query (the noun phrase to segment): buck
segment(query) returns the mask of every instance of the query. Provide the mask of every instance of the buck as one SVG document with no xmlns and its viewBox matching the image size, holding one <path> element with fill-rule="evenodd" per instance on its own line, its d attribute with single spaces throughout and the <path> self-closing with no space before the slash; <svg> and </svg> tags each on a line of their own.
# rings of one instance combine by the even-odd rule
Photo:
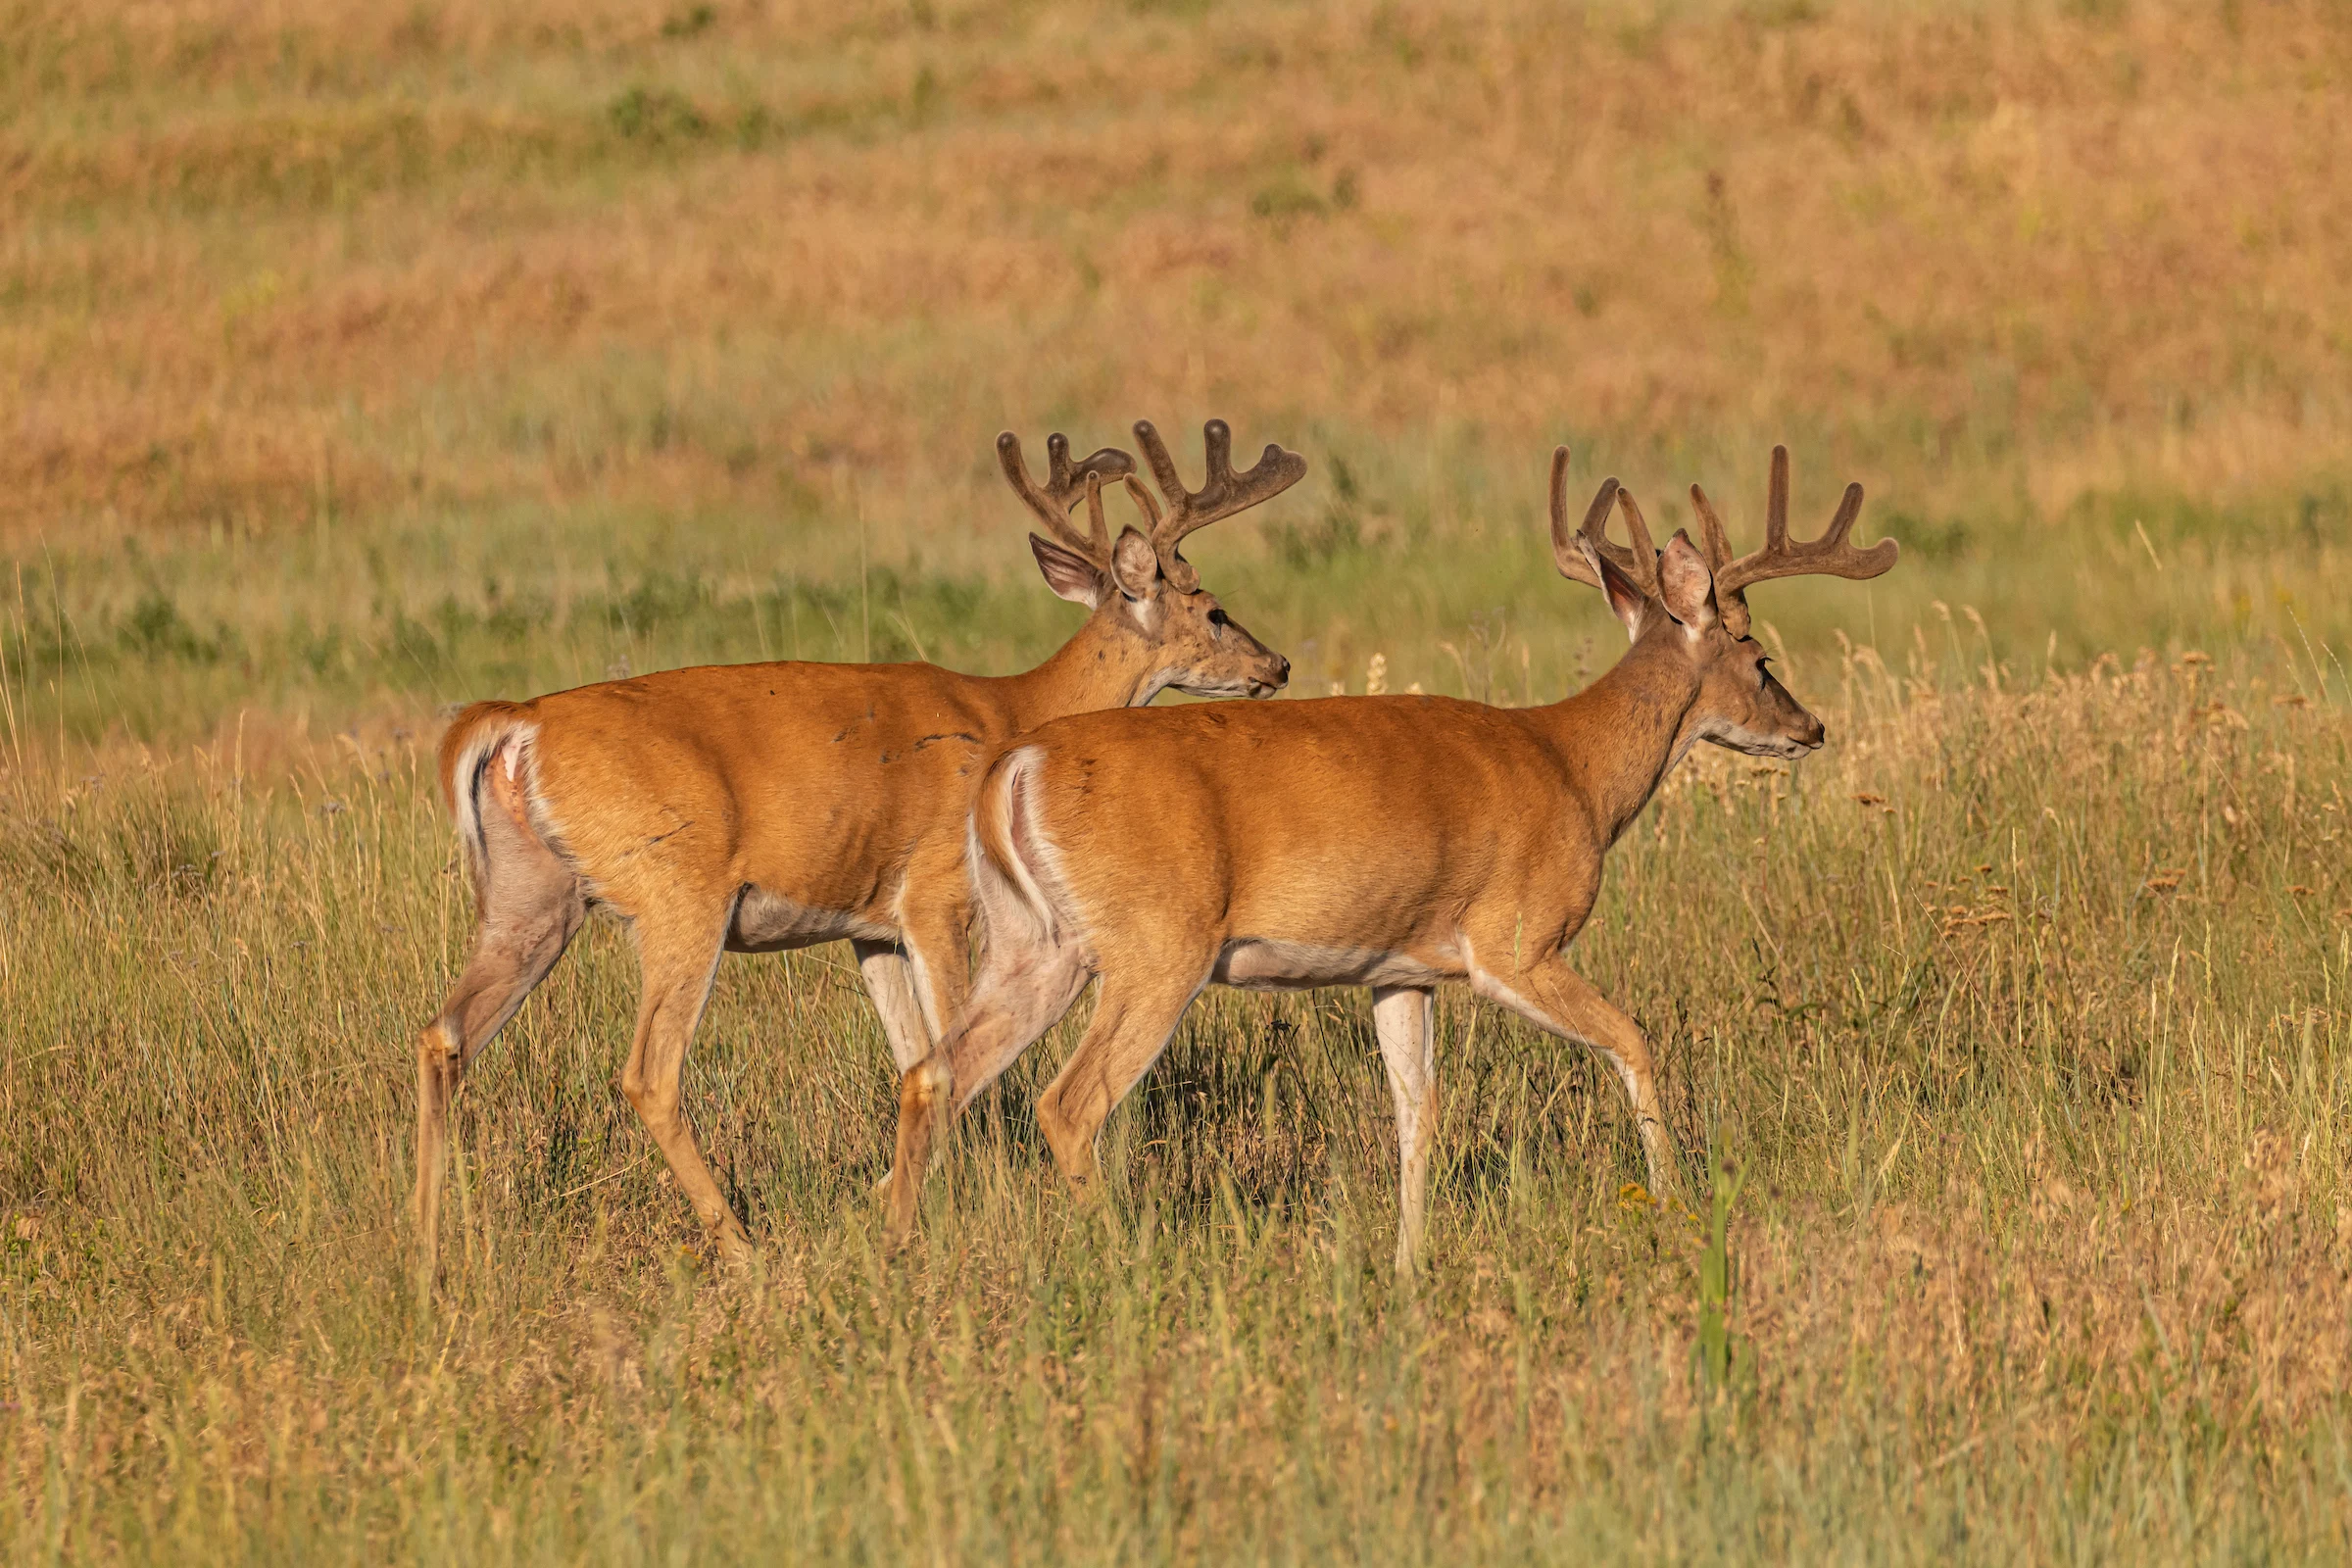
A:
<svg viewBox="0 0 2352 1568">
<path fill-rule="evenodd" d="M 642 970 L 641 1005 L 621 1086 L 723 1256 L 743 1257 L 749 1239 L 703 1159 L 678 1102 L 682 1065 L 722 951 L 766 952 L 850 940 L 901 1073 L 921 1061 L 965 997 L 970 910 L 962 849 L 971 776 L 996 744 L 1047 720 L 1090 709 L 1146 704 L 1167 686 L 1202 696 L 1270 695 L 1286 683 L 1290 665 L 1229 617 L 1177 548 L 1190 532 L 1272 498 L 1304 473 L 1304 460 L 1270 444 L 1254 467 L 1236 474 L 1224 422 L 1205 426 L 1207 484 L 1191 492 L 1152 424 L 1133 427 L 1169 506 L 1164 514 L 1136 479 L 1130 455 L 1108 448 L 1075 464 L 1060 433 L 1050 437 L 1048 483 L 1037 485 L 1010 431 L 997 439 L 1004 477 L 1047 532 L 1029 543 L 1049 586 L 1092 612 L 1076 635 L 1037 669 L 1000 679 L 959 674 L 925 663 L 845 665 L 798 662 L 686 668 L 578 688 L 524 703 L 478 702 L 458 714 L 439 746 L 440 778 L 476 897 L 477 920 L 467 964 L 418 1044 L 417 1223 L 424 1283 L 433 1278 L 449 1107 L 467 1064 L 554 966 L 591 908 L 609 909 L 630 925 Z M 1144 517 L 1113 540 L 1103 519 L 1102 487 L 1121 480 Z M 1081 533 L 1071 514 L 1083 498 L 1091 526 Z"/>
<path fill-rule="evenodd" d="M 890 1224 L 895 1241 L 911 1226 L 924 1166 L 941 1129 L 1099 979 L 1097 1006 L 1083 1039 L 1035 1107 L 1061 1173 L 1083 1189 L 1095 1175 L 1098 1129 L 1162 1051 L 1191 1001 L 1209 984 L 1267 990 L 1368 985 L 1401 1151 L 1397 1273 L 1416 1272 L 1424 1223 L 1427 1153 L 1436 1112 L 1432 990 L 1456 980 L 1547 1032 L 1594 1048 L 1623 1081 L 1654 1187 L 1675 1186 L 1676 1163 L 1642 1030 L 1570 967 L 1566 955 L 1598 895 L 1604 856 L 1677 762 L 1700 740 L 1765 758 L 1797 759 L 1824 745 L 1825 729 L 1774 677 L 1749 630 L 1748 586 L 1799 573 L 1873 578 L 1894 564 L 1896 544 L 1849 545 L 1863 491 L 1850 485 L 1826 533 L 1808 544 L 1788 539 L 1788 454 L 1774 450 L 1763 549 L 1736 560 L 1707 497 L 1691 487 L 1706 551 L 1680 532 L 1658 553 L 1633 497 L 1607 479 L 1575 528 L 1566 509 L 1567 450 L 1555 452 L 1550 482 L 1551 540 L 1560 572 L 1602 590 L 1633 646 L 1588 689 L 1550 706 L 1514 710 L 1430 695 L 1344 698 L 1245 709 L 1208 706 L 1066 717 L 1020 737 L 990 761 L 975 795 L 969 852 L 985 938 L 967 1015 L 905 1079 Z M 1625 514 L 1630 548 L 1607 538 L 1612 502 Z"/>
</svg>

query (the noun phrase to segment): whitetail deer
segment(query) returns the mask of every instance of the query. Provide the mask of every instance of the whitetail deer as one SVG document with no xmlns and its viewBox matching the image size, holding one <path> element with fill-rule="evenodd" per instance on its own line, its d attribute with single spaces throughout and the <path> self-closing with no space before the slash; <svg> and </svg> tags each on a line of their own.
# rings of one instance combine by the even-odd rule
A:
<svg viewBox="0 0 2352 1568">
<path fill-rule="evenodd" d="M 1432 995 L 1438 982 L 1457 979 L 1549 1033 L 1590 1044 L 1615 1068 L 1628 1093 L 1653 1185 L 1678 1181 L 1643 1031 L 1569 967 L 1565 952 L 1594 906 L 1605 854 L 1688 749 L 1701 739 L 1748 754 L 1794 760 L 1824 744 L 1824 727 L 1774 678 L 1748 629 L 1746 587 L 1798 572 L 1873 578 L 1894 564 L 1893 541 L 1860 551 L 1846 542 L 1863 495 L 1851 485 L 1825 535 L 1808 545 L 1788 541 L 1787 452 L 1774 451 L 1765 548 L 1734 561 L 1719 519 L 1693 485 L 1706 554 L 1681 533 L 1657 553 L 1633 498 L 1605 480 L 1579 527 L 1569 525 L 1564 447 L 1554 455 L 1550 492 L 1552 543 L 1562 574 L 1602 588 L 1633 642 L 1628 655 L 1589 688 L 1555 705 L 1515 710 L 1429 695 L 1343 698 L 1243 709 L 1210 706 L 1068 717 L 1018 738 L 991 761 L 974 799 L 970 853 L 984 943 L 967 1013 L 932 1057 L 906 1076 L 890 1222 L 895 1240 L 912 1223 L 924 1164 L 939 1131 L 1071 1005 L 1091 976 L 1101 981 L 1091 1027 L 1035 1108 L 1061 1172 L 1081 1187 L 1093 1176 L 1100 1126 L 1161 1052 L 1191 1001 L 1211 983 L 1262 990 L 1367 984 L 1398 1124 L 1401 1179 L 1397 1270 L 1415 1272 L 1423 1226 L 1427 1150 L 1435 1115 Z M 1633 547 L 1607 539 L 1611 501 L 1622 505 Z"/>
<path fill-rule="evenodd" d="M 707 1167 L 678 1104 L 681 1068 L 722 951 L 764 952 L 851 940 L 901 1072 L 922 1060 L 966 995 L 970 895 L 962 858 L 971 777 L 996 744 L 1051 718 L 1091 709 L 1144 704 L 1169 685 L 1197 695 L 1270 695 L 1286 683 L 1290 665 L 1229 617 L 1177 549 L 1188 532 L 1274 497 L 1304 473 L 1304 460 L 1272 445 L 1250 471 L 1234 472 L 1226 424 L 1205 426 L 1207 485 L 1188 492 L 1156 431 L 1141 420 L 1133 428 L 1171 506 L 1163 516 L 1116 448 L 1072 464 L 1064 437 L 1051 437 L 1048 484 L 1034 483 L 1011 432 L 997 440 L 1004 474 L 1050 535 L 1029 540 L 1048 584 L 1093 612 L 1076 635 L 1042 665 L 1023 674 L 986 679 L 919 663 L 857 665 L 790 662 L 686 668 L 583 687 L 523 703 L 478 702 L 458 714 L 440 744 L 440 776 L 476 895 L 477 924 L 467 966 L 418 1044 L 417 1222 L 425 1282 L 432 1280 L 449 1103 L 467 1065 L 553 966 L 591 908 L 605 907 L 630 923 L 643 971 L 639 1020 L 621 1082 L 701 1219 L 730 1258 L 748 1250 L 747 1234 Z M 1148 522 L 1109 537 L 1101 487 L 1121 479 Z M 1085 499 L 1092 529 L 1081 533 L 1069 514 Z"/>
</svg>

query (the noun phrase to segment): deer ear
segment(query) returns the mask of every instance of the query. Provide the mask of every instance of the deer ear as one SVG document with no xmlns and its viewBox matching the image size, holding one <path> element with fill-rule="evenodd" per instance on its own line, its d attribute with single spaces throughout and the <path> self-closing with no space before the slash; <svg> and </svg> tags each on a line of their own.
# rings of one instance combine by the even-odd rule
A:
<svg viewBox="0 0 2352 1568">
<path fill-rule="evenodd" d="M 1600 580 L 1611 611 L 1625 627 L 1631 640 L 1639 638 L 1647 600 L 1642 590 L 1597 549 L 1592 540 L 1580 534 L 1573 537 L 1572 542 Z"/>
<path fill-rule="evenodd" d="M 1122 532 L 1112 550 L 1111 579 L 1120 592 L 1131 600 L 1146 601 L 1155 598 L 1160 588 L 1161 576 L 1157 554 L 1151 542 L 1143 533 L 1131 526 Z"/>
<path fill-rule="evenodd" d="M 1042 573 L 1050 588 L 1060 598 L 1093 609 L 1100 603 L 1103 589 L 1102 575 L 1094 565 L 1074 553 L 1032 533 L 1029 542 Z"/>
<path fill-rule="evenodd" d="M 1703 557 L 1685 532 L 1679 529 L 1659 559 L 1658 575 L 1660 598 L 1668 612 L 1690 632 L 1702 632 L 1719 619 L 1712 575 Z"/>
</svg>

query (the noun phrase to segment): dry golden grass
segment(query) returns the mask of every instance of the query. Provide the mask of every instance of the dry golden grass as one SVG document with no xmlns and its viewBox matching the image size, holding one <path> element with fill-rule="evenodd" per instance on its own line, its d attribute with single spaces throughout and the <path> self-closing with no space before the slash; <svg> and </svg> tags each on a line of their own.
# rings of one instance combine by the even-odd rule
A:
<svg viewBox="0 0 2352 1568">
<path fill-rule="evenodd" d="M 0 364 L 21 393 L 0 458 L 0 529 L 12 569 L 0 655 L 24 681 L 30 733 L 185 742 L 259 724 L 427 723 L 439 705 L 694 660 L 926 655 L 990 670 L 1042 655 L 1061 626 L 1027 575 L 986 443 L 1000 425 L 1110 441 L 1139 413 L 1177 430 L 1213 412 L 1310 454 L 1309 482 L 1199 549 L 1212 580 L 1252 626 L 1291 646 L 1317 691 L 1384 650 L 1406 681 L 1466 686 L 1475 655 L 1535 661 L 1520 690 L 1555 689 L 1588 627 L 1551 581 L 1533 529 L 1546 449 L 1567 436 L 1585 473 L 1620 472 L 1671 528 L 1690 478 L 1748 509 L 1769 441 L 1796 447 L 1802 511 L 1860 475 L 1907 564 L 1866 597 L 1795 588 L 1770 613 L 1797 649 L 1974 605 L 1998 657 L 2020 662 L 2270 641 L 2278 659 L 2326 664 L 2346 634 L 2348 336 L 2343 18 L 2330 7 L 1723 5 L 1679 8 L 1052 7 L 22 5 L 11 14 L 0 134 Z"/>
<path fill-rule="evenodd" d="M 1922 514 L 1997 498 L 2054 517 L 2085 491 L 2160 487 L 2214 502 L 2341 478 L 2352 370 L 2347 24 L 2330 5 L 1986 7 L 1407 8 L 1354 4 L 1087 12 L 1020 5 L 758 6 L 48 6 L 12 14 L 0 359 L 23 397 L 0 468 L 0 505 L 17 539 L 198 522 L 267 530 L 329 510 L 359 521 L 429 498 L 463 506 L 600 500 L 758 513 L 791 484 L 828 495 L 845 472 L 919 529 L 945 527 L 985 475 L 985 432 L 1049 417 L 1319 421 L 1385 438 L 1458 424 L 1520 463 L 1564 430 L 1713 460 L 1756 435 L 1798 437 L 1899 487 Z"/>
<path fill-rule="evenodd" d="M 1076 1208 L 1056 1190 L 1028 1110 L 1069 1029 L 1021 1066 L 966 1131 L 914 1252 L 885 1264 L 864 1192 L 888 1160 L 888 1057 L 848 967 L 824 954 L 727 961 L 688 1081 L 694 1116 L 762 1246 L 754 1284 L 714 1284 L 681 1251 L 695 1228 L 610 1081 L 626 1035 L 633 966 L 619 933 L 596 927 L 484 1062 L 462 1104 L 466 1182 L 440 1310 L 412 1315 L 399 1242 L 411 1110 L 403 1037 L 451 971 L 467 908 L 413 741 L 337 747 L 274 786 L 206 757 L 73 779 L 15 774 L 0 841 L 7 1252 L 0 1278 L 0 1541 L 16 1560 L 369 1559 L 1240 1560 L 2338 1560 L 2352 1543 L 2343 1455 L 2352 1280 L 2345 1107 L 2352 1102 L 2352 881 L 2343 869 L 2351 737 L 2342 710 L 2193 659 L 1991 688 L 1953 665 L 1861 655 L 1815 675 L 1838 747 L 1796 772 L 1714 755 L 1691 765 L 1624 843 L 1581 962 L 1655 1031 L 1679 1140 L 1743 1165 L 1721 1293 L 1707 1293 L 1705 1228 L 1623 1189 L 1642 1162 L 1619 1097 L 1595 1063 L 1460 997 L 1444 1001 L 1432 1283 L 1418 1304 L 1392 1298 L 1393 1128 L 1361 997 L 1210 998 L 1108 1136 L 1109 1206 Z M 1713 1310 L 1730 1333 L 1720 1378 L 1694 1352 Z"/>
<path fill-rule="evenodd" d="M 2352 18 L 2328 3 L 1506 5 L 908 4 L 5 4 L 0 30 L 0 1556 L 27 1561 L 416 1559 L 2339 1561 L 2352 1551 L 2352 1191 L 2347 1191 L 2352 428 Z M 1558 695 L 1612 657 L 1606 615 L 1553 573 L 1537 520 L 1549 444 L 1636 484 L 1657 523 L 1697 477 L 1752 529 L 1766 444 L 1791 443 L 1803 518 L 1856 475 L 1905 560 L 1880 583 L 1774 586 L 1758 613 L 1833 748 L 1797 771 L 1696 758 L 1620 846 L 1579 964 L 1653 1031 L 1694 1191 L 1711 1152 L 1746 1176 L 1723 1235 L 1624 1189 L 1642 1164 L 1615 1089 L 1592 1063 L 1458 996 L 1443 1000 L 1431 1287 L 1392 1298 L 1393 1131 L 1361 997 L 1209 998 L 1108 1134 L 1109 1203 L 1074 1209 L 1052 1181 L 1029 1112 L 1067 1025 L 973 1119 L 909 1257 L 874 1252 L 892 1093 L 877 1025 L 835 954 L 726 962 L 688 1074 L 689 1110 L 762 1247 L 758 1280 L 716 1284 L 613 1079 L 632 1010 L 626 937 L 593 926 L 466 1090 L 449 1291 L 426 1315 L 403 1284 L 413 1034 L 453 975 L 468 913 L 424 766 L 437 705 L 707 659 L 916 657 L 991 671 L 1042 656 L 1073 616 L 1029 578 L 987 445 L 999 425 L 1102 443 L 1140 414 L 1176 432 L 1214 413 L 1310 456 L 1305 485 L 1192 552 L 1235 613 L 1296 659 L 1300 691 L 1413 684 L 1516 704 Z"/>
</svg>

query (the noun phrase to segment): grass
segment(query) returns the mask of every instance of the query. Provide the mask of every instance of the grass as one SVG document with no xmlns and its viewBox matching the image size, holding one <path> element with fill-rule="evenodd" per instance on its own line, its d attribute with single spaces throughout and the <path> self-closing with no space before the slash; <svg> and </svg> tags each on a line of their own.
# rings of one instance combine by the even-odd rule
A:
<svg viewBox="0 0 2352 1568">
<path fill-rule="evenodd" d="M 0 361 L 17 388 L 0 483 L 0 1552 L 17 1561 L 836 1559 L 2339 1561 L 2352 1546 L 2351 879 L 2344 873 L 2352 590 L 2343 14 L 2329 6 L 1607 4 L 1595 7 L 881 5 L 74 7 L 22 0 L 0 30 Z M 1306 483 L 1188 551 L 1239 618 L 1295 659 L 1298 691 L 1426 688 L 1523 704 L 1590 679 L 1619 646 L 1594 596 L 1557 581 L 1538 525 L 1549 444 L 1633 484 L 1668 529 L 1695 477 L 1752 533 L 1769 443 L 1794 448 L 1800 529 L 1854 476 L 1904 561 L 1879 583 L 1770 585 L 1757 613 L 1833 745 L 1797 769 L 1695 757 L 1619 846 L 1579 966 L 1653 1031 L 1695 1214 L 1649 1202 L 1620 1095 L 1594 1063 L 1460 996 L 1444 996 L 1429 1283 L 1393 1294 L 1394 1134 L 1363 996 L 1206 997 L 1106 1138 L 1107 1201 L 1077 1208 L 1054 1183 L 1028 1107 L 1073 1038 L 1066 1024 L 967 1123 L 907 1256 L 876 1253 L 893 1094 L 878 1027 L 840 953 L 727 959 L 687 1075 L 690 1114 L 761 1247 L 756 1278 L 721 1281 L 613 1081 L 634 1006 L 627 934 L 596 925 L 479 1066 L 461 1103 L 449 1288 L 427 1313 L 405 1287 L 413 1036 L 455 972 L 471 915 L 426 770 L 441 707 L 703 660 L 921 657 L 991 672 L 1042 658 L 1076 619 L 1030 578 L 987 443 L 1000 425 L 1102 444 L 1142 414 L 1175 433 L 1213 414 L 1310 457 Z"/>
<path fill-rule="evenodd" d="M 1715 757 L 1687 767 L 1623 846 L 1582 959 L 1660 1039 L 1672 1116 L 1686 1153 L 1740 1169 L 1728 1234 L 1647 1202 L 1621 1099 L 1592 1062 L 1457 996 L 1445 999 L 1432 1281 L 1417 1302 L 1390 1294 L 1394 1136 L 1363 997 L 1210 998 L 1108 1137 L 1114 1198 L 1077 1209 L 1057 1192 L 1028 1110 L 1066 1028 L 971 1123 L 912 1255 L 881 1259 L 864 1191 L 887 1164 L 891 1090 L 877 1027 L 837 956 L 728 959 L 688 1079 L 697 1124 L 762 1245 L 755 1282 L 712 1282 L 693 1256 L 694 1224 L 610 1083 L 630 1012 L 633 966 L 619 932 L 597 927 L 487 1059 L 462 1104 L 465 1179 L 445 1302 L 419 1317 L 403 1289 L 410 1030 L 453 969 L 468 914 L 414 744 L 322 747 L 293 778 L 261 785 L 211 752 L 15 797 L 7 822 L 10 1192 L 1 1438 L 16 1501 L 0 1518 L 13 1556 L 695 1557 L 1432 1557 L 2330 1558 L 2343 1551 L 2352 1215 L 2341 1128 L 2352 1094 L 2352 883 L 2343 873 L 2344 710 L 2195 659 L 1989 686 L 1947 661 L 1895 674 L 1862 654 L 1811 672 L 1839 744 L 1796 772 Z"/>
<path fill-rule="evenodd" d="M 10 221 L 0 239 L 0 363 L 24 392 L 0 458 L 0 527 L 27 608 L 81 676 L 28 689 L 70 738 L 207 739 L 248 708 L 337 724 L 514 689 L 682 658 L 757 656 L 751 604 L 785 580 L 837 590 L 864 567 L 1004 589 L 970 616 L 888 606 L 803 647 L 935 647 L 999 667 L 1049 643 L 987 448 L 999 426 L 1111 441 L 1139 414 L 1185 432 L 1212 413 L 1313 457 L 1306 486 L 1198 547 L 1245 619 L 1302 643 L 1326 681 L 1362 663 L 1367 604 L 1401 673 L 1429 681 L 1474 612 L 1539 632 L 1561 620 L 1528 530 L 1553 441 L 1638 487 L 1667 526 L 1690 479 L 1752 508 L 1769 443 L 1788 440 L 1813 515 L 1855 474 L 1912 552 L 1888 612 L 1974 603 L 2004 649 L 2070 660 L 2267 632 L 2339 640 L 2352 305 L 2341 267 L 2344 19 L 2334 7 L 1609 4 L 1578 13 L 1333 3 L 1075 11 L 1035 4 L 306 7 L 264 22 L 207 0 L 112 10 L 22 0 L 0 59 Z M 593 604 L 683 584 L 731 612 L 647 633 Z M 84 658 L 129 629 L 188 664 L 113 681 Z M 1795 591 L 1788 631 L 1818 643 L 1855 602 Z M 443 622 L 508 627 L 451 652 Z"/>
</svg>

